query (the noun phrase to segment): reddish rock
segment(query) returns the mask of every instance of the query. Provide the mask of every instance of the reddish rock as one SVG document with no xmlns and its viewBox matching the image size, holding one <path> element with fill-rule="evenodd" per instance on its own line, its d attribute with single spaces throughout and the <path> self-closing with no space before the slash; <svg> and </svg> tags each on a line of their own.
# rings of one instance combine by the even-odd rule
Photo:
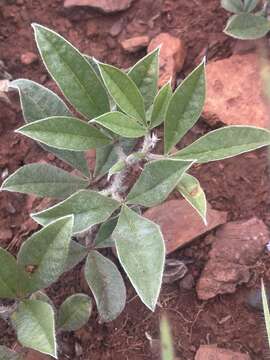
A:
<svg viewBox="0 0 270 360">
<path fill-rule="evenodd" d="M 64 5 L 65 8 L 76 6 L 88 6 L 96 9 L 101 11 L 105 13 L 112 13 L 122 11 L 128 9 L 131 5 L 134 0 L 65 0 Z"/>
<path fill-rule="evenodd" d="M 197 284 L 197 291 L 198 297 L 202 300 L 207 300 L 214 297 L 219 294 L 232 293 L 236 290 L 237 285 L 248 282 L 250 278 L 250 266 L 256 262 L 269 240 L 269 233 L 265 224 L 260 220 L 255 217 L 247 221 L 239 221 L 227 223 L 218 229 L 212 243 L 212 248 L 209 254 L 209 259 Z"/>
<path fill-rule="evenodd" d="M 144 214 L 145 217 L 160 225 L 166 244 L 167 255 L 180 247 L 182 247 L 190 242 L 197 237 L 218 226 L 226 222 L 227 214 L 224 212 L 217 211 L 211 208 L 210 204 L 208 204 L 207 219 L 207 226 L 203 223 L 202 219 L 186 200 L 170 200 L 162 204 L 147 210 Z"/>
<path fill-rule="evenodd" d="M 0 243 L 5 243 L 12 239 L 13 235 L 12 231 L 9 229 L 1 229 L 0 232 Z"/>
<path fill-rule="evenodd" d="M 247 354 L 236 352 L 226 349 L 217 348 L 216 346 L 212 345 L 201 345 L 195 356 L 195 360 L 251 360 L 249 355 Z"/>
<path fill-rule="evenodd" d="M 25 65 L 30 65 L 37 61 L 38 59 L 38 57 L 35 53 L 31 52 L 27 52 L 23 54 L 22 53 L 20 60 L 21 58 L 21 63 Z"/>
<path fill-rule="evenodd" d="M 269 127 L 270 123 L 269 118 L 269 110 L 263 97 L 264 90 L 260 72 L 261 68 L 260 64 L 260 60 L 257 55 L 252 54 L 234 55 L 229 58 L 210 63 L 206 66 L 207 86 L 207 95 L 203 115 L 207 122 L 212 125 L 219 121 L 228 125 L 251 125 L 263 127 Z"/>
<path fill-rule="evenodd" d="M 124 40 L 121 43 L 122 46 L 125 51 L 132 53 L 147 47 L 149 43 L 150 40 L 148 36 L 139 36 Z"/>
<path fill-rule="evenodd" d="M 181 71 L 185 60 L 186 54 L 186 49 L 184 44 L 182 40 L 171 35 L 167 33 L 162 33 L 153 39 L 152 39 L 148 47 L 148 52 L 151 52 L 159 46 L 161 46 L 160 53 L 160 72 L 159 87 L 163 86 L 166 83 L 171 79 L 174 86 L 176 82 L 176 73 Z"/>
</svg>

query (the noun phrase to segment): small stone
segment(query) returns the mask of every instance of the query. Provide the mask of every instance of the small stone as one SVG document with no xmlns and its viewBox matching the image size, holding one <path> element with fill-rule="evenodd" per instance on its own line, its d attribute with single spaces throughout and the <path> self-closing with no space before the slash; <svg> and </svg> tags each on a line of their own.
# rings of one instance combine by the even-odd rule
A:
<svg viewBox="0 0 270 360">
<path fill-rule="evenodd" d="M 195 281 L 193 275 L 190 273 L 188 273 L 184 278 L 179 281 L 179 285 L 180 289 L 190 291 L 188 290 L 192 290 L 195 286 Z"/>
<path fill-rule="evenodd" d="M 86 27 L 86 34 L 87 36 L 91 36 L 94 35 L 98 33 L 98 27 L 97 23 L 91 20 L 87 22 Z"/>
<path fill-rule="evenodd" d="M 247 354 L 236 352 L 226 349 L 219 348 L 213 345 L 201 345 L 195 356 L 195 360 L 251 360 L 250 356 Z"/>
<path fill-rule="evenodd" d="M 65 0 L 64 5 L 67 8 L 77 6 L 88 6 L 96 9 L 101 11 L 105 13 L 112 13 L 122 11 L 127 9 L 130 7 L 134 0 Z"/>
<path fill-rule="evenodd" d="M 265 224 L 260 220 L 254 217 L 246 221 L 237 221 L 228 223 L 219 228 L 216 233 L 215 238 L 212 244 L 212 248 L 209 254 L 209 259 L 201 275 L 196 288 L 199 299 L 203 300 L 207 300 L 212 298 L 219 294 L 231 293 L 235 292 L 237 286 L 248 282 L 250 278 L 250 268 L 257 260 L 265 248 L 265 244 L 269 241 L 269 233 Z"/>
<path fill-rule="evenodd" d="M 38 59 L 38 57 L 35 53 L 31 52 L 27 52 L 23 54 L 22 53 L 20 60 L 21 58 L 21 63 L 25 65 L 30 65 L 37 61 Z"/>
<path fill-rule="evenodd" d="M 186 49 L 183 41 L 179 38 L 173 36 L 167 33 L 161 33 L 156 37 L 152 39 L 148 47 L 148 52 L 151 52 L 159 46 L 161 46 L 160 53 L 159 64 L 160 62 L 160 70 L 159 87 L 162 87 L 166 83 L 171 80 L 173 87 L 176 83 L 176 74 L 181 71 L 186 57 Z"/>
<path fill-rule="evenodd" d="M 118 21 L 113 24 L 110 30 L 110 35 L 114 37 L 118 36 L 121 32 L 123 28 L 123 19 L 122 19 Z"/>
<path fill-rule="evenodd" d="M 269 128 L 269 110 L 267 104 L 264 99 L 264 94 L 265 88 L 261 74 L 261 66 L 260 59 L 257 54 L 250 53 L 242 55 L 234 55 L 229 58 L 224 59 L 209 63 L 206 67 L 206 75 L 207 93 L 203 116 L 210 125 L 214 125 L 219 122 L 229 125 L 250 125 Z"/>
<path fill-rule="evenodd" d="M 12 231 L 9 229 L 4 229 L 0 230 L 0 242 L 7 242 L 12 239 L 13 235 Z"/>
<path fill-rule="evenodd" d="M 227 213 L 225 212 L 217 211 L 211 208 L 210 204 L 207 205 L 207 224 L 206 226 L 201 218 L 189 203 L 185 200 L 169 200 L 160 205 L 159 205 L 147 210 L 144 214 L 145 217 L 160 225 L 165 241 L 167 253 L 168 254 L 181 247 L 185 246 L 197 237 L 220 225 L 225 223 L 227 218 Z"/>
<path fill-rule="evenodd" d="M 125 51 L 132 53 L 147 47 L 149 43 L 150 40 L 148 36 L 139 36 L 124 40 L 121 43 L 122 46 Z"/>
</svg>

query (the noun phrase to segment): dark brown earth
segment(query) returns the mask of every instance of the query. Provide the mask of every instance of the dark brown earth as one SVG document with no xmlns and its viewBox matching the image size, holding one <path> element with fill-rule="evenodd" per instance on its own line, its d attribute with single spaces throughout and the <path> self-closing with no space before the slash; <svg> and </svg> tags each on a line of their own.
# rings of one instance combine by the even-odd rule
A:
<svg viewBox="0 0 270 360">
<path fill-rule="evenodd" d="M 21 63 L 21 55 L 28 51 L 37 53 L 30 24 L 34 21 L 50 27 L 61 33 L 82 51 L 99 59 L 125 68 L 130 66 L 146 52 L 142 51 L 129 55 L 122 50 L 120 41 L 138 35 L 147 35 L 151 38 L 161 32 L 168 32 L 183 39 L 187 47 L 187 58 L 181 78 L 193 67 L 197 60 L 207 49 L 208 59 L 224 58 L 231 54 L 234 42 L 222 33 L 228 14 L 220 8 L 219 0 L 137 0 L 128 11 L 112 15 L 101 14 L 88 8 L 64 9 L 62 0 L 25 0 L 9 1 L 1 0 L 0 5 L 0 58 L 5 64 L 9 73 L 15 78 L 25 77 L 39 82 L 56 90 L 40 60 L 28 66 Z M 266 252 L 252 269 L 252 280 L 232 295 L 223 295 L 206 302 L 197 300 L 194 286 L 190 291 L 180 289 L 179 283 L 163 286 L 159 306 L 154 314 L 148 311 L 135 295 L 133 290 L 128 284 L 128 302 L 125 312 L 113 323 L 99 325 L 95 314 L 84 328 L 74 333 L 59 336 L 60 360 L 69 359 L 115 359 L 123 360 L 154 359 L 145 332 L 158 339 L 160 314 L 167 312 L 173 332 L 176 355 L 183 360 L 192 360 L 200 344 L 217 344 L 222 347 L 249 353 L 253 360 L 263 359 L 267 344 L 265 338 L 263 320 L 261 314 L 246 306 L 246 299 L 250 288 L 259 287 L 261 275 L 270 282 L 269 256 Z M 196 167 L 193 172 L 199 179 L 213 208 L 228 212 L 229 220 L 247 219 L 256 216 L 270 226 L 269 170 L 267 150 L 261 150 L 232 159 Z M 12 132 L 23 123 L 17 96 L 11 98 L 11 105 L 1 102 L 0 119 L 0 174 L 5 175 L 12 172 L 24 164 L 42 160 L 55 163 L 55 158 L 47 154 L 32 142 Z M 0 243 L 4 248 L 11 244 L 14 252 L 22 241 L 37 228 L 29 218 L 29 211 L 39 203 L 32 198 L 17 194 L 0 193 Z M 184 256 L 190 259 L 189 272 L 197 280 L 207 259 L 209 248 L 203 236 L 186 248 L 173 253 L 171 257 L 179 259 Z M 76 272 L 63 277 L 49 292 L 57 306 L 69 294 L 80 290 L 80 268 Z M 13 346 L 15 339 L 11 328 L 0 320 L 0 344 Z M 210 128 L 202 121 L 186 138 L 187 143 Z M 77 356 L 75 351 L 80 344 L 83 355 Z M 57 160 L 59 166 L 66 167 Z"/>
</svg>

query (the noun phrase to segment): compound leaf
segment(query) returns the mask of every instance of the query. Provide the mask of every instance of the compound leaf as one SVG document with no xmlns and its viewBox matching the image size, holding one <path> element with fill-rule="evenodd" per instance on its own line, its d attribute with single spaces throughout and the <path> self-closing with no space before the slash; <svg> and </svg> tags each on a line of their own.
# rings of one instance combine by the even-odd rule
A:
<svg viewBox="0 0 270 360">
<path fill-rule="evenodd" d="M 148 54 L 140 60 L 129 70 L 128 75 L 134 82 L 136 84 L 142 95 L 144 100 L 146 110 L 152 105 L 153 101 L 158 90 L 158 82 L 159 66 L 158 62 L 159 52 L 159 48 Z"/>
<path fill-rule="evenodd" d="M 126 300 L 126 289 L 121 275 L 115 264 L 96 251 L 91 251 L 88 256 L 85 267 L 85 278 L 94 296 L 97 306 L 101 322 L 106 322 L 114 320 L 121 313 L 125 306 Z"/>
<path fill-rule="evenodd" d="M 62 91 L 71 104 L 83 115 L 90 119 L 109 111 L 110 108 L 107 93 L 101 81 L 92 67 L 80 52 L 61 36 L 53 31 L 43 26 L 37 24 L 33 24 L 36 42 L 43 61 L 47 69 Z"/>
<path fill-rule="evenodd" d="M 115 102 L 123 112 L 132 117 L 144 123 L 145 121 L 145 112 L 143 98 L 133 80 L 124 72 L 110 65 L 104 64 L 99 63 L 100 70 L 105 84 L 110 94 Z"/>
<path fill-rule="evenodd" d="M 206 196 L 199 182 L 196 178 L 191 175 L 187 173 L 185 173 L 177 185 L 176 188 L 198 213 L 201 217 L 203 220 L 206 225 L 207 223 L 206 219 L 207 207 Z"/>
<path fill-rule="evenodd" d="M 27 240 L 23 243 L 18 254 L 17 262 L 29 272 L 32 292 L 45 288 L 57 280 L 61 274 L 65 271 L 65 268 L 68 257 L 74 219 L 73 216 L 67 216 L 61 218 L 45 227 L 39 231 L 35 233 Z"/>
<path fill-rule="evenodd" d="M 57 115 L 58 116 L 71 116 L 71 114 L 65 103 L 54 93 L 50 90 L 39 84 L 27 79 L 19 79 L 12 82 L 10 86 L 19 90 L 19 92 L 21 105 L 25 122 L 28 123 L 36 121 L 45 118 Z M 85 176 L 89 177 L 89 172 L 84 153 L 65 150 L 61 150 L 44 145 L 40 145 L 46 150 L 52 153 L 65 162 L 82 172 Z"/>
<path fill-rule="evenodd" d="M 176 158 L 184 160 L 189 160 L 194 159 L 198 163 L 202 163 L 219 160 L 231 157 L 253 150 L 260 148 L 264 146 L 270 145 L 270 131 L 265 129 L 247 126 L 234 125 L 236 126 L 229 126 L 217 129 L 208 133 L 183 149 L 172 155 L 172 158 Z"/>
<path fill-rule="evenodd" d="M 75 331 L 79 329 L 85 325 L 88 321 L 91 314 L 92 308 L 92 302 L 89 296 L 82 294 L 74 294 L 66 299 L 60 306 L 58 316 L 57 327 L 64 331 Z"/>
<path fill-rule="evenodd" d="M 99 124 L 110 130 L 116 134 L 128 138 L 136 138 L 144 136 L 146 133 L 146 128 L 145 128 L 133 118 L 130 117 L 118 111 L 108 113 L 104 114 L 97 118 L 91 121 Z"/>
<path fill-rule="evenodd" d="M 73 175 L 57 167 L 47 164 L 40 164 L 32 164 L 26 165 L 20 168 L 8 177 L 2 184 L 1 190 L 11 191 L 23 193 L 31 193 L 41 197 L 45 197 L 62 198 L 66 197 L 80 189 L 87 187 L 89 183 L 88 181 L 79 177 Z"/>
<path fill-rule="evenodd" d="M 12 322 L 16 330 L 19 342 L 24 346 L 52 356 L 57 359 L 56 339 L 55 330 L 54 312 L 52 307 L 48 303 L 37 300 L 25 300 L 19 304 L 18 308 L 12 315 Z"/>
<path fill-rule="evenodd" d="M 139 178 L 132 188 L 127 197 L 127 204 L 138 204 L 147 207 L 152 207 L 164 201 L 176 186 L 185 172 L 189 169 L 193 162 L 182 161 L 176 162 L 169 159 L 165 159 L 163 160 L 158 160 L 148 163 L 145 167 Z"/>
<path fill-rule="evenodd" d="M 228 35 L 238 39 L 247 40 L 251 40 L 260 38 L 265 36 L 269 32 L 270 28 L 270 22 L 265 17 L 247 13 L 242 13 L 244 14 L 233 15 L 229 20 L 224 31 Z"/>
<path fill-rule="evenodd" d="M 169 103 L 165 118 L 164 139 L 164 150 L 166 154 L 171 150 L 173 146 L 179 142 L 182 138 L 193 126 L 199 118 L 202 111 L 205 99 L 205 60 L 203 60 L 201 64 L 181 83 L 172 96 Z"/>
<path fill-rule="evenodd" d="M 77 151 L 83 151 L 103 146 L 111 142 L 111 139 L 104 135 L 100 130 L 77 118 L 69 117 L 54 116 L 48 118 L 42 119 L 23 126 L 15 131 L 35 140 L 50 146 L 57 147 L 55 148 Z"/>
<path fill-rule="evenodd" d="M 150 125 L 151 129 L 160 125 L 165 119 L 166 113 L 168 108 L 169 102 L 172 96 L 172 91 L 171 84 L 167 82 L 160 90 L 154 100 L 152 113 L 151 114 L 151 118 Z"/>
<path fill-rule="evenodd" d="M 54 221 L 60 217 L 68 215 L 74 215 L 74 224 L 73 233 L 79 233 L 87 229 L 96 224 L 103 222 L 109 218 L 116 209 L 120 206 L 119 202 L 98 193 L 98 192 L 90 190 L 82 190 L 72 195 L 72 196 L 48 209 L 42 211 L 31 215 L 33 219 L 42 225 L 46 225 Z"/>
<path fill-rule="evenodd" d="M 143 302 L 150 310 L 154 311 L 161 287 L 165 258 L 165 247 L 163 238 L 159 226 L 147 219 L 141 216 L 126 206 L 123 206 L 117 225 L 112 235 L 116 245 L 117 254 L 120 262 L 129 278 L 137 293 Z"/>
</svg>

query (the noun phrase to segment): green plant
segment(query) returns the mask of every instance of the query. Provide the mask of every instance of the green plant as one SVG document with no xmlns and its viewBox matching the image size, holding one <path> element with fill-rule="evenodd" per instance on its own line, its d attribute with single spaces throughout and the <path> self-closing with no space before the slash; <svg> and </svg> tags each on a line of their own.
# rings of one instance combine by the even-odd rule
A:
<svg viewBox="0 0 270 360">
<path fill-rule="evenodd" d="M 256 12 L 254 12 L 257 8 L 259 4 L 259 0 L 221 0 L 221 4 L 223 8 L 232 13 L 234 13 L 234 15 L 230 17 L 225 28 L 224 32 L 232 37 L 244 40 L 249 40 L 261 38 L 265 36 L 269 32 L 270 28 L 270 23 L 267 17 L 267 8 L 269 5 L 269 1 L 267 0 L 264 2 L 264 6 Z"/>
<path fill-rule="evenodd" d="M 78 118 L 57 95 L 33 81 L 21 79 L 11 83 L 12 87 L 18 89 L 26 124 L 16 131 L 37 141 L 40 145 L 76 169 L 78 174 L 71 174 L 57 167 L 43 163 L 26 165 L 20 168 L 3 182 L 1 190 L 35 194 L 40 197 L 52 197 L 61 201 L 47 209 L 32 215 L 33 219 L 44 227 L 23 243 L 16 259 L 3 249 L 0 249 L 0 298 L 13 300 L 12 306 L 2 308 L 1 317 L 10 318 L 22 345 L 57 357 L 56 331 L 76 329 L 88 321 L 92 306 L 91 299 L 83 294 L 76 294 L 66 300 L 58 312 L 43 290 L 57 280 L 61 274 L 85 259 L 84 272 L 85 278 L 94 296 L 101 322 L 113 320 L 123 311 L 126 300 L 126 289 L 120 272 L 113 262 L 101 254 L 99 250 L 105 247 L 115 247 L 120 264 L 142 301 L 150 310 L 154 311 L 161 287 L 165 258 L 165 245 L 159 226 L 143 217 L 140 212 L 142 207 L 151 207 L 163 202 L 174 189 L 181 192 L 206 223 L 206 205 L 205 196 L 197 179 L 187 173 L 194 163 L 201 164 L 226 158 L 270 144 L 270 131 L 248 126 L 230 126 L 212 131 L 183 149 L 173 152 L 175 146 L 199 119 L 205 101 L 205 64 L 204 60 L 173 92 L 169 83 L 158 91 L 158 49 L 144 57 L 127 72 L 97 61 L 82 54 L 57 33 L 34 23 L 35 38 L 44 64 L 64 95 L 82 119 Z M 156 154 L 155 149 L 158 140 L 155 128 L 164 123 L 164 154 Z M 84 152 L 96 147 L 96 165 L 94 173 L 90 175 Z M 135 183 L 128 175 L 134 167 L 138 171 L 140 167 L 144 167 Z"/>
</svg>

